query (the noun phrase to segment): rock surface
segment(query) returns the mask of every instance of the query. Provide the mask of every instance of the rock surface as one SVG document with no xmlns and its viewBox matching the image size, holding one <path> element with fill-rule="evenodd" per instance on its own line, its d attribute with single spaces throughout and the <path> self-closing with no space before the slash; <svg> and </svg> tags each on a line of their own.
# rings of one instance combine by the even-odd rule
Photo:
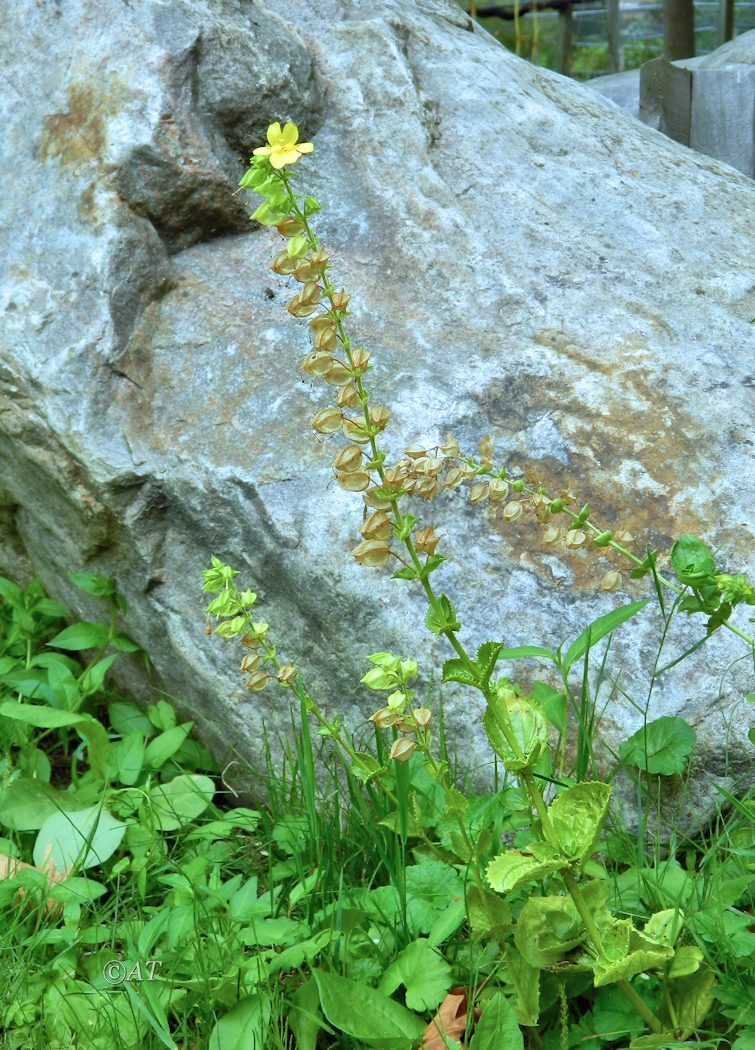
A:
<svg viewBox="0 0 755 1050">
<path fill-rule="evenodd" d="M 237 564 L 265 599 L 264 615 L 328 708 L 358 726 L 375 705 L 358 683 L 368 653 L 385 648 L 416 656 L 425 674 L 449 653 L 422 628 L 423 605 L 411 588 L 352 561 L 362 501 L 335 486 L 328 467 L 335 450 L 310 434 L 307 421 L 329 396 L 296 372 L 308 340 L 284 309 L 290 290 L 267 269 L 278 235 L 247 226 L 248 201 L 232 195 L 246 159 L 272 119 L 294 119 L 317 150 L 299 169 L 325 208 L 317 224 L 333 253 L 336 277 L 353 292 L 354 334 L 375 352 L 374 391 L 393 409 L 392 447 L 436 442 L 450 429 L 468 449 L 489 432 L 502 459 L 537 473 L 554 491 L 567 484 L 611 526 L 632 529 L 640 550 L 693 531 L 720 548 L 723 568 L 741 572 L 751 558 L 753 334 L 753 183 L 713 160 L 691 153 L 574 83 L 520 61 L 471 24 L 451 1 L 273 0 L 265 6 L 230 0 L 137 0 L 105 11 L 95 0 L 13 5 L 4 21 L 3 135 L 15 178 L 6 198 L 0 357 L 0 491 L 3 570 L 34 569 L 53 593 L 86 615 L 95 612 L 67 582 L 67 571 L 87 569 L 114 574 L 130 602 L 127 629 L 153 656 L 161 684 L 197 717 L 210 744 L 259 764 L 261 729 L 284 733 L 289 722 L 285 694 L 245 694 L 228 647 L 204 635 L 200 575 L 212 552 Z M 435 577 L 459 606 L 466 640 L 556 644 L 614 605 L 649 592 L 644 582 L 607 596 L 596 585 L 609 563 L 548 549 L 533 523 L 491 523 L 457 493 L 420 511 L 447 537 L 443 548 L 467 556 Z M 651 610 L 615 635 L 598 704 L 603 732 L 613 745 L 648 716 L 680 713 L 696 726 L 701 741 L 693 766 L 695 808 L 716 797 L 711 781 L 730 786 L 749 769 L 745 694 L 752 689 L 738 640 L 723 632 L 651 687 L 660 615 Z M 486 774 L 490 761 L 476 696 L 445 693 L 450 740 Z M 700 635 L 703 625 L 676 621 L 660 659 L 669 661 Z M 529 661 L 513 669 L 525 682 L 544 670 Z"/>
</svg>

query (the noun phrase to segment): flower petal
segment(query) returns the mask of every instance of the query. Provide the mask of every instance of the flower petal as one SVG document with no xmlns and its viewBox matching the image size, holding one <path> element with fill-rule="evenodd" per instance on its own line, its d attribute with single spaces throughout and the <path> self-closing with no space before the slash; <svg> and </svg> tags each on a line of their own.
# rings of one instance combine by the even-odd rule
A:
<svg viewBox="0 0 755 1050">
<path fill-rule="evenodd" d="M 286 165 L 295 163 L 300 158 L 300 153 L 296 147 L 288 146 L 278 146 L 273 149 L 270 158 L 271 165 L 275 168 L 279 169 Z"/>
<path fill-rule="evenodd" d="M 280 142 L 282 134 L 281 130 L 281 126 L 279 122 L 275 122 L 268 126 L 267 135 L 267 139 L 270 146 L 275 146 Z"/>
<path fill-rule="evenodd" d="M 313 152 L 314 148 L 314 144 L 310 142 L 301 142 L 296 145 L 296 149 L 303 154 L 307 154 Z"/>
<path fill-rule="evenodd" d="M 280 138 L 280 145 L 291 145 L 295 144 L 298 138 L 298 127 L 292 123 L 287 123 L 283 129 Z"/>
<path fill-rule="evenodd" d="M 272 151 L 273 147 L 269 146 L 263 146 L 255 149 L 254 148 L 253 155 L 257 156 L 264 155 L 269 155 Z"/>
</svg>

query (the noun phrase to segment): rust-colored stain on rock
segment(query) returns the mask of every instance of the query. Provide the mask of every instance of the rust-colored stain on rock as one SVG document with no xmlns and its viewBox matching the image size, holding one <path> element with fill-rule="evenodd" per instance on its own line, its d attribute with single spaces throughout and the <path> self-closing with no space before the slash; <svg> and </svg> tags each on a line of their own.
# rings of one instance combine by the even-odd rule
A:
<svg viewBox="0 0 755 1050">
<path fill-rule="evenodd" d="M 79 83 L 68 86 L 68 109 L 64 112 L 52 114 L 44 118 L 40 150 L 41 160 L 48 160 L 58 157 L 63 166 L 102 159 L 107 140 L 106 131 L 106 118 L 117 112 L 117 104 L 112 94 L 100 87 L 85 83 Z"/>
</svg>

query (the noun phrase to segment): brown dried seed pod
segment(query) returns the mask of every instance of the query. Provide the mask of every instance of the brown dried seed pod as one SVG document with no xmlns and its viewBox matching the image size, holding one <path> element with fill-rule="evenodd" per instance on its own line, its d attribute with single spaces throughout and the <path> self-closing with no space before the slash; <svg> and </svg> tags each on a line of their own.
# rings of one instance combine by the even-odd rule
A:
<svg viewBox="0 0 755 1050">
<path fill-rule="evenodd" d="M 363 455 L 362 450 L 357 446 L 349 445 L 339 451 L 334 460 L 334 466 L 338 471 L 347 472 L 356 470 L 361 466 Z"/>
<path fill-rule="evenodd" d="M 318 271 L 311 264 L 308 260 L 299 260 L 297 266 L 293 269 L 292 274 L 297 281 L 304 283 L 312 280 L 318 276 Z"/>
<path fill-rule="evenodd" d="M 372 425 L 382 431 L 386 426 L 389 420 L 390 416 L 389 410 L 384 406 L 376 406 L 371 408 L 369 414 Z"/>
<path fill-rule="evenodd" d="M 393 743 L 388 757 L 399 762 L 403 762 L 408 761 L 417 746 L 416 741 L 408 737 L 400 737 Z"/>
<path fill-rule="evenodd" d="M 507 497 L 509 490 L 509 486 L 508 482 L 500 478 L 493 478 L 489 484 L 489 499 L 493 502 L 501 502 Z"/>
<path fill-rule="evenodd" d="M 622 578 L 621 573 L 616 570 L 609 570 L 603 577 L 600 585 L 602 590 L 608 592 L 612 592 L 618 589 L 622 582 Z"/>
<path fill-rule="evenodd" d="M 328 265 L 329 258 L 326 252 L 321 249 L 314 250 L 316 251 L 311 252 L 309 258 L 312 264 L 318 268 L 321 271 Z"/>
<path fill-rule="evenodd" d="M 322 328 L 315 334 L 315 349 L 331 352 L 335 351 L 338 345 L 337 333 L 335 328 Z"/>
<path fill-rule="evenodd" d="M 292 216 L 288 216 L 275 226 L 277 230 L 283 237 L 292 237 L 305 232 L 305 224 L 300 220 Z"/>
<path fill-rule="evenodd" d="M 470 494 L 470 502 L 473 504 L 479 504 L 488 498 L 489 492 L 489 485 L 485 482 L 476 482 L 472 487 Z"/>
<path fill-rule="evenodd" d="M 364 491 L 370 486 L 370 476 L 366 471 L 358 470 L 347 472 L 337 472 L 336 477 L 339 485 L 346 490 L 355 492 Z"/>
<path fill-rule="evenodd" d="M 414 460 L 414 470 L 419 474 L 426 477 L 434 477 L 440 474 L 444 464 L 444 460 L 437 457 L 425 456 Z"/>
<path fill-rule="evenodd" d="M 377 494 L 379 490 L 374 487 L 363 494 L 363 500 L 368 507 L 378 510 L 382 510 L 386 511 L 391 509 L 391 502 L 383 496 Z"/>
<path fill-rule="evenodd" d="M 375 712 L 370 718 L 379 729 L 385 729 L 394 726 L 398 721 L 400 716 L 397 712 L 385 707 Z"/>
<path fill-rule="evenodd" d="M 294 665 L 290 664 L 285 664 L 278 670 L 278 681 L 285 685 L 289 685 L 293 683 L 296 675 L 296 669 Z"/>
<path fill-rule="evenodd" d="M 340 407 L 352 409 L 356 408 L 361 404 L 358 390 L 353 380 L 338 389 L 337 402 Z"/>
<path fill-rule="evenodd" d="M 270 679 L 268 675 L 263 670 L 257 670 L 250 675 L 245 684 L 247 689 L 255 692 L 260 691 L 266 686 Z"/>
<path fill-rule="evenodd" d="M 375 540 L 365 540 L 359 544 L 350 552 L 359 563 L 367 567 L 377 567 L 385 565 L 389 560 L 392 553 L 387 543 L 383 541 Z"/>
<path fill-rule="evenodd" d="M 414 543 L 415 547 L 418 552 L 430 555 L 434 554 L 440 539 L 439 535 L 436 532 L 434 526 L 430 525 L 417 531 L 414 538 Z"/>
<path fill-rule="evenodd" d="M 350 297 L 343 288 L 338 292 L 333 293 L 331 300 L 333 308 L 339 312 L 343 312 L 347 310 L 350 301 Z"/>
<path fill-rule="evenodd" d="M 543 535 L 543 542 L 549 545 L 554 544 L 560 537 L 560 529 L 551 525 L 545 531 Z"/>
<path fill-rule="evenodd" d="M 425 501 L 429 501 L 439 494 L 441 490 L 441 485 L 438 478 L 424 478 L 418 482 L 415 488 L 415 494 Z"/>
<path fill-rule="evenodd" d="M 318 432 L 324 434 L 332 434 L 341 429 L 343 421 L 343 417 L 340 411 L 335 408 L 327 408 L 317 413 L 312 420 L 312 426 Z"/>
<path fill-rule="evenodd" d="M 368 516 L 364 521 L 359 531 L 365 539 L 389 540 L 392 535 L 392 524 L 387 514 L 382 510 L 378 510 Z"/>
<path fill-rule="evenodd" d="M 360 444 L 364 444 L 369 442 L 370 438 L 369 434 L 365 434 L 364 424 L 348 418 L 343 418 L 343 434 L 350 440 Z"/>
<path fill-rule="evenodd" d="M 452 489 L 456 488 L 464 482 L 464 474 L 462 470 L 456 467 L 447 470 L 442 482 L 447 489 Z"/>
<path fill-rule="evenodd" d="M 287 252 L 283 251 L 276 255 L 271 265 L 271 269 L 280 275 L 290 275 L 297 268 L 298 260 L 289 257 Z"/>
<path fill-rule="evenodd" d="M 240 665 L 240 669 L 245 672 L 251 672 L 260 668 L 262 661 L 262 659 L 259 653 L 247 653 L 242 659 Z"/>
<path fill-rule="evenodd" d="M 301 369 L 311 376 L 321 376 L 330 368 L 333 362 L 333 358 L 330 354 L 314 351 L 305 357 L 300 365 Z"/>
<path fill-rule="evenodd" d="M 586 539 L 586 534 L 581 530 L 571 530 L 567 533 L 565 541 L 567 546 L 571 548 L 577 548 L 583 545 Z"/>
<path fill-rule="evenodd" d="M 509 523 L 517 520 L 523 514 L 523 507 L 521 503 L 517 501 L 512 501 L 507 503 L 503 511 L 504 520 Z"/>
<path fill-rule="evenodd" d="M 351 374 L 347 367 L 341 362 L 334 358 L 332 365 L 323 373 L 323 377 L 329 385 L 337 386 L 341 386 L 349 382 L 351 378 Z"/>
<path fill-rule="evenodd" d="M 429 723 L 431 719 L 431 710 L 426 707 L 412 708 L 412 713 L 417 724 L 425 728 Z"/>
<path fill-rule="evenodd" d="M 365 374 L 368 370 L 371 357 L 370 353 L 363 348 L 358 347 L 351 351 L 351 362 L 352 368 L 355 374 L 360 376 Z"/>
<path fill-rule="evenodd" d="M 451 434 L 447 434 L 445 443 L 441 445 L 439 450 L 443 453 L 444 456 L 452 458 L 458 458 L 460 455 L 460 447 L 457 441 Z"/>
</svg>

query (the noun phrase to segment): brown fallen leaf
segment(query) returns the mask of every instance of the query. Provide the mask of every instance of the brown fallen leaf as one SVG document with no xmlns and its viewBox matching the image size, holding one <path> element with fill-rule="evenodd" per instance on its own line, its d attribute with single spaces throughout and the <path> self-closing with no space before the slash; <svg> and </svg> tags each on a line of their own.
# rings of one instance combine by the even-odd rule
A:
<svg viewBox="0 0 755 1050">
<path fill-rule="evenodd" d="M 41 868 L 19 860 L 8 855 L 0 853 L 0 880 L 14 878 L 17 873 L 24 869 L 36 871 L 46 876 L 50 884 L 54 886 L 68 878 L 69 870 L 59 871 L 53 863 L 49 848 L 43 864 Z M 47 910 L 53 910 L 61 905 L 56 900 L 48 899 L 46 903 Z M 23 897 L 24 890 L 20 888 L 18 897 Z"/>
<path fill-rule="evenodd" d="M 466 990 L 462 986 L 450 990 L 429 1025 L 424 1034 L 421 1046 L 423 1050 L 446 1050 L 447 1045 L 443 1037 L 460 1041 L 467 1029 L 469 1004 Z M 481 1012 L 478 1008 L 474 1008 L 474 1016 L 476 1021 L 479 1017 Z"/>
</svg>

